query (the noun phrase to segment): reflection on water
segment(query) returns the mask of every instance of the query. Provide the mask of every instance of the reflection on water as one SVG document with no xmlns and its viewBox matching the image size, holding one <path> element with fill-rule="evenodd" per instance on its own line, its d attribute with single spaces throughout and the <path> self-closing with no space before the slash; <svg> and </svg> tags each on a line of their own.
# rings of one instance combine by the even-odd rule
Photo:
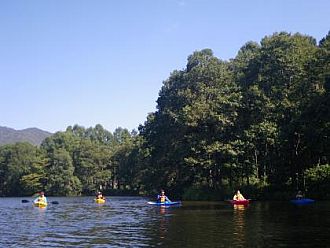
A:
<svg viewBox="0 0 330 248">
<path fill-rule="evenodd" d="M 167 235 L 168 225 L 169 220 L 166 215 L 166 210 L 167 210 L 170 208 L 166 206 L 160 206 L 159 209 L 160 218 L 159 223 L 159 238 L 161 239 L 165 239 Z"/>
<path fill-rule="evenodd" d="M 49 247 L 280 247 L 325 247 L 329 244 L 330 222 L 330 202 L 320 202 L 310 206 L 298 207 L 286 202 L 253 202 L 249 206 L 233 205 L 223 202 L 184 202 L 181 207 L 159 207 L 146 204 L 147 199 L 136 197 L 109 197 L 109 201 L 102 205 L 95 204 L 92 197 L 73 197 L 71 198 L 54 198 L 49 200 L 56 200 L 61 204 L 57 205 L 50 204 L 47 208 L 34 208 L 31 203 L 21 204 L 22 198 L 0 198 L 0 247 L 36 247 L 40 246 Z"/>
<path fill-rule="evenodd" d="M 248 206 L 249 205 L 238 205 L 234 204 L 233 207 L 234 210 L 233 219 L 234 230 L 233 235 L 233 239 L 238 246 L 244 247 L 245 245 L 245 238 L 246 234 L 245 229 L 245 214 L 244 212 Z"/>
</svg>

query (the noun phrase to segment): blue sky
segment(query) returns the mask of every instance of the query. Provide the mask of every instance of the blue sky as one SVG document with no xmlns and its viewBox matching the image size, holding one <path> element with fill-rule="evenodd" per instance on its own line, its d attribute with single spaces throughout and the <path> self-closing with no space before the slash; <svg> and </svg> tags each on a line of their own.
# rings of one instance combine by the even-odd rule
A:
<svg viewBox="0 0 330 248">
<path fill-rule="evenodd" d="M 102 0 L 5 0 L 0 2 L 0 125 L 20 129 L 35 127 L 52 132 L 65 130 L 67 126 L 77 124 L 88 127 L 100 124 L 110 131 L 114 131 L 118 127 L 133 129 L 144 123 L 149 112 L 155 111 L 156 103 L 161 86 L 173 70 L 185 68 L 187 58 L 193 51 L 211 47 L 217 57 L 226 60 L 234 57 L 240 48 L 248 41 L 260 42 L 263 37 L 279 31 L 296 32 L 310 35 L 319 40 L 325 36 L 330 29 L 330 0 L 272 0 L 268 1 L 246 0 L 237 1 L 207 0 L 122 0 L 118 1 Z"/>
</svg>

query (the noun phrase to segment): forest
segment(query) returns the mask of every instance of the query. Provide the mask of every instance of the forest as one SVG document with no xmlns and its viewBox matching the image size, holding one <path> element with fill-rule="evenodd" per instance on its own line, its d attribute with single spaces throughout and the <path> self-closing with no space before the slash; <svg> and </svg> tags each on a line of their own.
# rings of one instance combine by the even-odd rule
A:
<svg viewBox="0 0 330 248">
<path fill-rule="evenodd" d="M 289 199 L 299 190 L 305 191 L 306 195 L 320 199 L 330 199 L 330 138 L 330 31 L 320 42 L 310 36 L 297 33 L 278 32 L 265 37 L 259 42 L 248 42 L 240 48 L 235 58 L 225 61 L 215 57 L 211 49 L 196 51 L 189 55 L 185 69 L 173 71 L 163 83 L 158 96 L 156 110 L 148 115 L 144 124 L 139 125 L 138 130 L 129 131 L 124 128 L 118 128 L 113 132 L 106 131 L 100 124 L 87 128 L 77 125 L 67 127 L 65 131 L 58 132 L 45 139 L 39 147 L 27 143 L 18 143 L 0 146 L 0 196 L 27 196 L 43 189 L 47 195 L 60 196 L 91 195 L 100 190 L 109 195 L 139 195 L 152 196 L 164 188 L 169 197 L 186 200 L 218 200 L 225 199 L 238 189 L 251 199 Z"/>
</svg>

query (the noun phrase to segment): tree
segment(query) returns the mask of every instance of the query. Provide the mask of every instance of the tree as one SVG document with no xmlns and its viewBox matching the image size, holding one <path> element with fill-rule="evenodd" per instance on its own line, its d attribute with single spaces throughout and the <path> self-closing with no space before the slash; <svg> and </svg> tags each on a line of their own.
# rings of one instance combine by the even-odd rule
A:
<svg viewBox="0 0 330 248">
<path fill-rule="evenodd" d="M 234 83 L 227 64 L 214 57 L 211 49 L 206 49 L 188 56 L 187 68 L 183 71 L 174 71 L 169 79 L 165 81 L 157 101 L 157 107 L 158 111 L 149 117 L 144 127 L 139 130 L 144 139 L 146 148 L 150 150 L 151 154 L 149 177 L 156 187 L 166 186 L 174 189 L 178 192 L 187 187 L 194 185 L 198 187 L 209 187 L 216 188 L 220 187 L 222 180 L 221 170 L 224 163 L 231 162 L 236 155 L 232 143 L 234 139 L 231 133 L 237 117 L 237 109 L 241 97 L 238 89 Z"/>
<path fill-rule="evenodd" d="M 73 153 L 73 161 L 75 168 L 75 172 L 78 177 L 83 185 L 82 192 L 85 194 L 89 194 L 94 193 L 99 190 L 108 187 L 110 182 L 109 182 L 112 174 L 111 171 L 111 164 L 110 164 L 112 153 L 110 149 L 106 146 L 95 143 L 89 140 L 83 139 L 78 147 L 76 147 Z"/>
<path fill-rule="evenodd" d="M 44 171 L 45 159 L 43 155 L 38 148 L 28 143 L 15 143 L 17 144 L 1 146 L 0 149 L 0 182 L 1 194 L 4 195 L 16 196 L 30 194 L 34 192 L 34 190 L 39 190 L 43 187 L 44 177 Z"/>
<path fill-rule="evenodd" d="M 80 180 L 74 174 L 74 167 L 72 163 L 72 159 L 70 155 L 67 151 L 62 148 L 60 148 L 53 151 L 53 152 L 50 156 L 46 169 L 47 175 L 47 184 L 46 189 L 49 194 L 54 195 L 79 195 L 81 191 L 82 186 Z"/>
</svg>

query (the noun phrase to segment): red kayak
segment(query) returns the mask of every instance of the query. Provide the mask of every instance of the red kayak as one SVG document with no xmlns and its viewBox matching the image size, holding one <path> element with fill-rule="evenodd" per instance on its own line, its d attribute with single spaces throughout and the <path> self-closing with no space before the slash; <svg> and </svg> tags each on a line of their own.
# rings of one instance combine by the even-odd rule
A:
<svg viewBox="0 0 330 248">
<path fill-rule="evenodd" d="M 230 203 L 234 205 L 248 205 L 249 204 L 249 200 L 245 199 L 246 200 L 230 200 Z"/>
</svg>

